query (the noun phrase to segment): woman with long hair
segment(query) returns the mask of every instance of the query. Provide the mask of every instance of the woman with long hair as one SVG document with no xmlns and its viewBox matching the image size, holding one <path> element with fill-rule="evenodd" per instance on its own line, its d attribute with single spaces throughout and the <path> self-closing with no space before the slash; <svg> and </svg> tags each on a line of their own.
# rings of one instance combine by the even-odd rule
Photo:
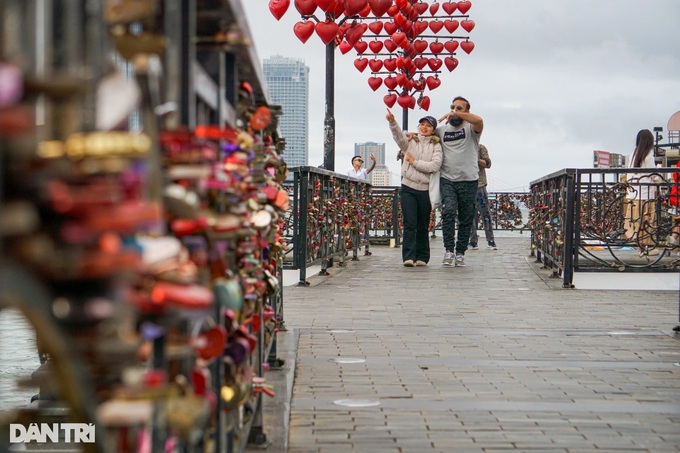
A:
<svg viewBox="0 0 680 453">
<path fill-rule="evenodd" d="M 656 234 L 656 215 L 655 202 L 656 196 L 655 177 L 649 174 L 635 173 L 628 173 L 627 178 L 628 184 L 626 210 L 624 224 L 627 238 L 636 242 L 638 246 L 638 251 L 641 256 L 659 254 L 659 250 L 654 249 Z M 636 146 L 629 160 L 628 168 L 656 168 L 653 150 L 654 145 L 654 137 L 651 131 L 646 128 L 638 132 L 636 139 Z"/>
</svg>

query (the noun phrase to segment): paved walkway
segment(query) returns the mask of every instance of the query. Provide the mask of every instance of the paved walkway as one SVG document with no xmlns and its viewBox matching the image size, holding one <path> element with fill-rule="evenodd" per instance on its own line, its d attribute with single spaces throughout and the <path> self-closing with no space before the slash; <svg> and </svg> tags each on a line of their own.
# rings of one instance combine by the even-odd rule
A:
<svg viewBox="0 0 680 453">
<path fill-rule="evenodd" d="M 284 308 L 288 332 L 279 334 L 279 357 L 287 360 L 283 369 L 268 372 L 267 379 L 277 384 L 277 398 L 267 401 L 265 428 L 271 442 L 267 451 L 299 453 L 308 452 L 506 452 L 680 452 L 680 339 L 672 330 L 678 323 L 678 292 L 567 290 L 529 257 L 529 238 L 498 238 L 499 250 L 467 251 L 467 268 L 442 268 L 441 238 L 432 241 L 432 264 L 426 268 L 403 268 L 399 249 L 372 246 L 373 256 L 330 269 L 331 277 L 311 277 L 311 287 L 285 287 Z"/>
</svg>

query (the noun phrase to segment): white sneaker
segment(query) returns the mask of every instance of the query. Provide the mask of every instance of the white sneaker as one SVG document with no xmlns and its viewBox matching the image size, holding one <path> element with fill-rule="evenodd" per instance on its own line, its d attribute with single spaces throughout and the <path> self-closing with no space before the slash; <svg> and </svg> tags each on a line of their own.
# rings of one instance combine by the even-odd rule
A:
<svg viewBox="0 0 680 453">
<path fill-rule="evenodd" d="M 456 255 L 455 258 L 455 266 L 458 267 L 464 267 L 466 266 L 465 262 L 464 257 L 463 255 Z"/>
<path fill-rule="evenodd" d="M 497 246 L 496 246 L 495 242 L 489 242 L 487 248 L 488 246 L 488 249 L 494 250 L 498 250 Z"/>
<path fill-rule="evenodd" d="M 443 261 L 442 260 L 443 265 L 452 266 L 453 266 L 454 258 L 454 253 L 449 251 L 446 251 L 445 254 Z"/>
</svg>

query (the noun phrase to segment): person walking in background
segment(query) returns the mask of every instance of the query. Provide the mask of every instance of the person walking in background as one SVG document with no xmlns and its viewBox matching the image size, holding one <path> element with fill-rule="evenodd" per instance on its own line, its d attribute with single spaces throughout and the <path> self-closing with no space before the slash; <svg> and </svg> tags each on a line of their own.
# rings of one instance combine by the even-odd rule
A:
<svg viewBox="0 0 680 453">
<path fill-rule="evenodd" d="M 475 209 L 475 214 L 470 236 L 469 245 L 472 250 L 478 250 L 478 235 L 477 230 L 480 214 L 482 219 L 485 236 L 487 243 L 487 247 L 492 250 L 497 250 L 491 220 L 487 188 L 487 184 L 486 169 L 491 168 L 491 160 L 487 148 L 480 143 L 478 157 L 479 175 Z"/>
<path fill-rule="evenodd" d="M 352 167 L 346 171 L 346 175 L 355 178 L 367 180 L 368 179 L 368 175 L 372 172 L 376 165 L 376 158 L 372 153 L 370 156 L 372 163 L 369 169 L 362 168 L 363 162 L 362 156 L 356 155 L 351 159 Z"/>
<path fill-rule="evenodd" d="M 658 250 L 654 250 L 656 223 L 656 211 L 655 207 L 656 189 L 653 185 L 657 178 L 651 175 L 636 173 L 628 173 L 627 178 L 628 184 L 626 210 L 624 224 L 626 237 L 637 242 L 639 256 L 660 254 Z M 651 131 L 646 128 L 638 132 L 636 139 L 636 147 L 629 159 L 629 168 L 656 168 L 653 150 L 654 137 Z"/>
<path fill-rule="evenodd" d="M 479 142 L 484 126 L 482 118 L 470 112 L 470 103 L 464 98 L 459 96 L 453 99 L 450 112 L 442 117 L 440 121 L 446 120 L 446 124 L 437 127 L 436 134 L 442 139 L 443 157 L 441 168 L 440 188 L 442 200 L 442 227 L 445 250 L 443 265 L 451 266 L 465 266 L 464 256 L 466 251 L 475 214 L 475 201 L 477 193 L 477 183 L 479 176 Z M 457 241 L 455 228 L 456 218 L 458 218 L 459 225 Z"/>
<path fill-rule="evenodd" d="M 428 231 L 431 208 L 429 193 L 429 185 L 430 175 L 440 169 L 442 162 L 442 149 L 439 138 L 434 134 L 437 127 L 437 120 L 431 116 L 425 116 L 419 120 L 418 133 L 407 137 L 400 128 L 392 112 L 388 108 L 386 117 L 393 137 L 400 150 L 398 157 L 402 157 L 401 172 L 401 193 L 400 197 L 403 221 L 403 233 L 402 256 L 404 266 L 408 267 L 419 266 L 426 266 L 430 258 L 430 251 Z"/>
</svg>

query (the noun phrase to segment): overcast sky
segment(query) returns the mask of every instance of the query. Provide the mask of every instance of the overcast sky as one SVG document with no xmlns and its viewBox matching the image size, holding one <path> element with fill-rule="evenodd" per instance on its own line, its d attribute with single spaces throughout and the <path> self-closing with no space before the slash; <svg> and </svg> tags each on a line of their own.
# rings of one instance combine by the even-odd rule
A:
<svg viewBox="0 0 680 453">
<path fill-rule="evenodd" d="M 666 126 L 671 115 L 680 110 L 680 0 L 472 0 L 473 5 L 468 14 L 477 25 L 469 35 L 476 47 L 470 55 L 457 50 L 459 65 L 453 72 L 443 71 L 441 87 L 425 93 L 433 100 L 427 112 L 418 108 L 409 111 L 409 129 L 414 130 L 418 119 L 428 113 L 438 118 L 448 110 L 452 98 L 459 94 L 471 101 L 471 111 L 484 119 L 485 126 L 481 142 L 489 149 L 493 164 L 487 173 L 490 191 L 526 191 L 531 181 L 564 168 L 591 168 L 594 149 L 630 155 L 638 130 L 662 125 L 666 137 Z M 344 173 L 349 166 L 355 143 L 370 141 L 386 143 L 387 164 L 391 167 L 393 185 L 399 184 L 399 166 L 395 159 L 397 149 L 389 132 L 382 98 L 388 93 L 384 85 L 375 92 L 369 87 L 370 67 L 361 73 L 354 67 L 355 51 L 344 54 L 336 50 L 335 114 L 336 124 L 336 171 Z M 303 59 L 310 70 L 309 132 L 309 164 L 315 166 L 323 163 L 323 140 L 325 84 L 325 47 L 315 34 L 303 45 L 293 33 L 293 25 L 301 19 L 292 2 L 284 17 L 278 22 L 269 12 L 267 0 L 242 0 L 258 55 L 262 59 L 276 54 Z M 396 104 L 392 111 L 401 121 L 401 108 Z"/>
</svg>

